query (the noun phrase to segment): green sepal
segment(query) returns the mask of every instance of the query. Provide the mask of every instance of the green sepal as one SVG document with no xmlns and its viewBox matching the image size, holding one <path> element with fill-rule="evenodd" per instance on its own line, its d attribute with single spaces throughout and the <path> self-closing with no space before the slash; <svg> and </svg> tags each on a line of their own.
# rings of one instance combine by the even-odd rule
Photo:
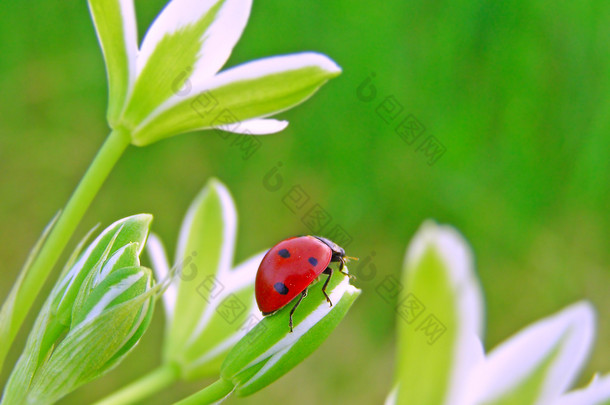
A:
<svg viewBox="0 0 610 405">
<path fill-rule="evenodd" d="M 294 332 L 289 331 L 289 313 L 294 305 L 293 301 L 276 313 L 263 319 L 233 347 L 225 359 L 221 369 L 221 377 L 237 386 L 235 392 L 238 396 L 250 395 L 275 381 L 301 362 L 323 343 L 323 342 L 338 325 L 361 291 L 350 285 L 348 279 L 341 275 L 334 275 L 326 289 L 334 303 L 330 308 L 321 290 L 323 283 L 319 282 L 309 288 L 308 296 L 304 298 L 293 316 Z"/>
<path fill-rule="evenodd" d="M 409 287 L 402 296 L 401 302 L 414 305 L 411 315 L 414 319 L 398 317 L 399 353 L 398 374 L 400 379 L 399 398 L 411 398 L 417 403 L 441 404 L 446 396 L 450 380 L 455 347 L 457 325 L 456 292 L 452 290 L 445 265 L 434 246 L 426 246 L 425 252 L 421 254 L 421 259 L 415 266 L 406 270 L 403 284 Z M 440 322 L 445 331 L 442 336 L 432 343 L 425 332 L 425 319 L 429 315 Z"/>
<path fill-rule="evenodd" d="M 44 242 L 61 214 L 61 210 L 50 221 L 43 230 L 42 234 L 31 249 L 23 266 L 7 297 L 0 310 L 0 371 L 2 370 L 4 359 L 11 345 L 4 341 L 11 335 L 11 328 L 15 328 L 12 322 L 15 302 L 19 293 L 22 284 L 32 264 L 36 258 Z"/>
<path fill-rule="evenodd" d="M 122 119 L 123 124 L 128 126 L 142 122 L 158 107 L 175 93 L 174 84 L 177 78 L 187 72 L 192 71 L 199 58 L 199 53 L 205 38 L 204 34 L 216 18 L 225 1 L 219 1 L 196 21 L 164 36 L 158 43 L 138 76 Z"/>
<path fill-rule="evenodd" d="M 150 287 L 152 275 L 148 269 L 141 267 L 125 267 L 117 270 L 111 273 L 96 286 L 91 291 L 86 297 L 82 305 L 74 312 L 71 327 L 74 328 L 80 323 L 89 318 L 94 317 L 98 314 L 114 306 L 134 298 L 142 294 Z"/>
<path fill-rule="evenodd" d="M 225 208 L 222 204 L 216 180 L 210 180 L 204 189 L 200 192 L 191 205 L 182 225 L 177 259 L 179 275 L 177 290 L 177 298 L 171 327 L 164 344 L 165 359 L 183 364 L 188 363 L 189 359 L 184 358 L 184 351 L 190 342 L 200 319 L 208 306 L 210 290 L 201 287 L 206 286 L 208 281 L 213 284 L 219 269 L 224 244 L 234 241 L 223 241 L 224 229 L 225 225 L 223 212 Z"/>
<path fill-rule="evenodd" d="M 132 0 L 89 0 L 88 4 L 105 60 L 109 89 L 107 118 L 111 127 L 115 129 L 120 113 L 122 112 L 131 83 L 135 74 L 135 61 L 137 50 L 136 25 Z"/>
<path fill-rule="evenodd" d="M 315 93 L 321 86 L 341 72 L 326 70 L 319 66 L 305 66 L 298 69 L 277 72 L 253 78 L 237 80 L 192 96 L 152 116 L 144 122 L 132 121 L 128 125 L 133 126 L 132 135 L 133 144 L 143 146 L 174 135 L 195 130 L 208 129 L 239 122 L 254 118 L 267 116 L 290 108 L 303 102 Z"/>
</svg>

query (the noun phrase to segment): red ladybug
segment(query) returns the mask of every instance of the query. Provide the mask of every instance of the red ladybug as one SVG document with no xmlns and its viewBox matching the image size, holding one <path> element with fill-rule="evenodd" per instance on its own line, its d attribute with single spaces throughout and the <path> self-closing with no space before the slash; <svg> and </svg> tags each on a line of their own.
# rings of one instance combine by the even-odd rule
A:
<svg viewBox="0 0 610 405">
<path fill-rule="evenodd" d="M 272 314 L 285 306 L 299 294 L 301 295 L 290 312 L 289 328 L 291 333 L 293 328 L 293 314 L 303 298 L 307 295 L 307 288 L 323 273 L 329 275 L 321 289 L 331 307 L 332 303 L 326 292 L 326 288 L 334 271 L 328 266 L 332 262 L 339 262 L 339 271 L 348 276 L 350 275 L 342 270 L 347 259 L 344 249 L 328 239 L 317 236 L 301 236 L 285 239 L 270 249 L 262 260 L 257 272 L 255 284 L 255 295 L 258 306 L 264 316 Z"/>
</svg>

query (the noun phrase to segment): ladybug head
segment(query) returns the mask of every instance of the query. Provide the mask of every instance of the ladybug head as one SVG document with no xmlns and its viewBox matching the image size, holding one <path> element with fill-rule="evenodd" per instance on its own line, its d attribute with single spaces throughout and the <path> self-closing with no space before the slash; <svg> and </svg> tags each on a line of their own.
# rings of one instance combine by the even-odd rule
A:
<svg viewBox="0 0 610 405">
<path fill-rule="evenodd" d="M 326 238 L 318 236 L 313 236 L 325 244 L 330 248 L 332 252 L 332 256 L 331 261 L 335 262 L 339 261 L 343 261 L 346 255 L 345 254 L 345 250 L 341 247 L 332 241 Z"/>
</svg>

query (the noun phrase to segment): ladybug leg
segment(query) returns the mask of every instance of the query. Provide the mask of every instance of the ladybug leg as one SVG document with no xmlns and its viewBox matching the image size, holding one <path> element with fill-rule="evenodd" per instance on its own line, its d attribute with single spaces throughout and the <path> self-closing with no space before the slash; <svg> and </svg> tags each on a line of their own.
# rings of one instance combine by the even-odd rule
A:
<svg viewBox="0 0 610 405">
<path fill-rule="evenodd" d="M 322 288 L 322 291 L 327 301 L 330 304 L 331 308 L 333 304 L 332 303 L 326 291 L 327 286 L 331 278 L 333 272 L 332 268 L 328 267 L 324 270 L 323 274 L 328 274 L 328 277 L 325 282 Z"/>
<path fill-rule="evenodd" d="M 293 315 L 296 309 L 299 305 L 303 298 L 307 296 L 308 291 L 306 288 L 301 294 L 301 295 L 294 306 L 291 310 L 289 316 L 289 323 L 290 331 L 292 334 L 293 330 Z"/>
<path fill-rule="evenodd" d="M 351 274 L 346 271 L 344 271 L 345 263 L 345 258 L 341 258 L 339 266 L 339 271 L 343 274 L 351 279 L 355 279 L 355 276 Z"/>
</svg>

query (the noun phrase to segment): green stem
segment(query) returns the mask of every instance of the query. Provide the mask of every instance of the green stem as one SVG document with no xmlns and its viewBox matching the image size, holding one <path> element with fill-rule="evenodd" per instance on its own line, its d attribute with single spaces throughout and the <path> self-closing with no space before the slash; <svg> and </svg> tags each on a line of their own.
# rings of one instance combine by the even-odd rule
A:
<svg viewBox="0 0 610 405">
<path fill-rule="evenodd" d="M 230 382 L 221 378 L 202 390 L 184 399 L 173 404 L 176 405 L 205 405 L 214 403 L 222 399 L 232 392 L 234 385 Z"/>
<path fill-rule="evenodd" d="M 179 376 L 179 369 L 172 364 L 163 365 L 116 392 L 97 402 L 93 405 L 117 405 L 130 404 L 139 402 L 153 394 L 169 386 L 178 380 Z"/>
<path fill-rule="evenodd" d="M 12 305 L 12 309 L 7 307 L 6 311 L 11 313 L 10 318 L 10 327 L 3 328 L 0 337 L 0 371 L 7 353 L 18 331 L 52 269 L 56 263 L 84 214 L 113 167 L 130 143 L 130 137 L 127 132 L 119 130 L 113 130 L 108 137 L 75 190 L 32 264 L 26 271 L 25 277 L 21 285 L 15 284 L 12 288 L 18 288 L 14 301 L 8 300 L 3 306 Z"/>
</svg>

